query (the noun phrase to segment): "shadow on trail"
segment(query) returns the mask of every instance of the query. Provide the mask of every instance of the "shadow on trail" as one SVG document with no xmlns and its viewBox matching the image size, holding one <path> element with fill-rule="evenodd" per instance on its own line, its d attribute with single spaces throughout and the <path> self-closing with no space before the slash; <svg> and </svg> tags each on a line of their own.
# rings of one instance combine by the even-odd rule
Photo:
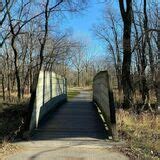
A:
<svg viewBox="0 0 160 160">
<path fill-rule="evenodd" d="M 63 139 L 63 140 L 67 139 L 78 140 L 86 140 L 90 139 L 94 140 L 101 139 L 107 139 L 108 137 L 108 132 L 105 127 L 106 125 L 102 120 L 98 111 L 96 107 L 87 96 L 87 93 L 83 93 L 72 101 L 70 101 L 60 106 L 54 111 L 49 113 L 40 123 L 38 129 L 35 130 L 32 137 L 32 140 L 58 140 Z"/>
</svg>

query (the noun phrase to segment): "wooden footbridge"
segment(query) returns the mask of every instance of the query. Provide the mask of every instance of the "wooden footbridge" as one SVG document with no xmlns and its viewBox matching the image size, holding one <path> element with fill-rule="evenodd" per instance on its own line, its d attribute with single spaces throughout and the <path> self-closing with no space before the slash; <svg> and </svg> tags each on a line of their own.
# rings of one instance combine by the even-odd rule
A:
<svg viewBox="0 0 160 160">
<path fill-rule="evenodd" d="M 50 140 L 62 138 L 90 139 L 107 139 L 110 135 L 114 136 L 115 118 L 115 111 L 112 92 L 110 87 L 108 73 L 105 71 L 101 72 L 95 76 L 93 83 L 93 93 L 90 91 L 82 91 L 76 98 L 71 101 L 66 102 L 67 100 L 67 84 L 65 79 L 53 73 L 41 71 L 39 78 L 39 81 L 37 89 L 37 96 L 32 117 L 30 129 L 32 132 L 32 138 L 35 139 L 44 140 L 48 139 Z"/>
<path fill-rule="evenodd" d="M 49 113 L 45 119 L 40 123 L 38 128 L 32 133 L 34 133 L 32 138 L 37 140 L 45 140 L 64 139 L 88 140 L 95 139 L 106 139 L 108 135 L 108 133 L 106 129 L 105 130 L 105 125 L 100 116 L 98 111 L 96 107 L 92 102 L 91 95 L 91 93 L 87 91 L 81 91 L 81 93 L 74 99 L 64 104 L 59 107 L 54 111 Z"/>
</svg>

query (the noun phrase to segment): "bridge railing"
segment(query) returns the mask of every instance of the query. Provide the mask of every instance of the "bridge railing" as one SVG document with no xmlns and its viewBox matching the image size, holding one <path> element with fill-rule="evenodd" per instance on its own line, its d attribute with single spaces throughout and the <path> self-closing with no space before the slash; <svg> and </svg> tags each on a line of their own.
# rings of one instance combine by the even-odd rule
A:
<svg viewBox="0 0 160 160">
<path fill-rule="evenodd" d="M 105 121 L 106 122 L 109 129 L 114 139 L 116 136 L 116 123 L 115 108 L 113 94 L 110 81 L 109 76 L 107 71 L 101 71 L 94 77 L 93 84 L 93 100 L 101 111 Z"/>
<path fill-rule="evenodd" d="M 32 130 L 35 128 L 37 128 L 40 121 L 49 111 L 56 108 L 58 104 L 59 104 L 67 100 L 67 83 L 65 78 L 52 72 L 44 71 L 40 71 L 37 88 L 36 91 L 36 97 L 33 110 L 32 115 L 30 126 L 30 130 Z"/>
</svg>

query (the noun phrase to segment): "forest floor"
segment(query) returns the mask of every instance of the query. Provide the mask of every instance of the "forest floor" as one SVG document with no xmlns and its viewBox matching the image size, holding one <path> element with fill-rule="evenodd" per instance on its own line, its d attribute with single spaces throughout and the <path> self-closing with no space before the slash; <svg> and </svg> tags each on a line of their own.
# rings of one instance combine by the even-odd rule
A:
<svg viewBox="0 0 160 160">
<path fill-rule="evenodd" d="M 141 113 L 140 115 L 134 114 L 128 111 L 125 111 L 121 109 L 117 111 L 117 125 L 119 136 L 119 138 L 125 140 L 127 143 L 126 147 L 120 148 L 121 151 L 130 157 L 135 158 L 133 159 L 148 160 L 160 160 L 160 115 L 156 115 L 156 116 L 150 113 Z"/>
<path fill-rule="evenodd" d="M 9 111 L 9 110 L 1 112 L 0 113 L 0 160 L 5 156 L 14 153 L 19 152 L 21 149 L 21 147 L 11 143 L 16 139 L 14 138 L 16 138 L 20 136 L 20 132 L 19 131 L 22 124 L 23 126 L 22 119 L 22 112 L 18 110 L 14 109 L 14 111 L 12 110 Z"/>
<path fill-rule="evenodd" d="M 4 139 L 8 141 L 12 140 L 19 135 L 20 137 L 20 131 L 22 128 L 24 122 L 23 118 L 26 112 L 26 104 L 22 103 L 17 104 L 13 103 L 2 103 L 0 111 L 0 140 L 3 141 Z"/>
<path fill-rule="evenodd" d="M 121 110 L 117 110 L 117 127 L 120 141 L 121 140 L 126 141 L 126 143 L 125 147 L 118 148 L 119 150 L 128 156 L 132 159 L 147 160 L 160 160 L 160 115 L 155 115 L 145 112 L 138 115 L 133 113 L 129 111 L 125 111 L 120 109 Z M 11 141 L 15 138 L 16 134 L 23 122 L 22 119 L 24 112 L 25 105 L 24 102 L 17 105 L 14 103 L 2 103 L 2 100 L 0 100 L 0 157 L 2 157 L 2 155 L 6 155 L 13 152 L 18 152 L 22 150 L 22 148 L 13 144 L 9 143 Z M 68 91 L 68 99 L 70 100 L 79 94 L 82 89 L 82 88 L 69 88 Z M 89 88 L 83 88 L 85 90 L 92 90 Z"/>
<path fill-rule="evenodd" d="M 2 95 L 0 95 L 0 159 L 4 156 L 2 155 L 7 155 L 11 153 L 14 153 L 20 150 L 21 150 L 20 147 L 15 145 L 10 142 L 12 142 L 16 139 L 14 138 L 20 137 L 22 133 L 21 128 L 23 125 L 23 118 L 24 116 L 27 103 L 26 98 L 25 101 L 20 102 L 14 101 L 10 102 L 6 100 L 7 101 L 3 101 L 2 99 Z"/>
<path fill-rule="evenodd" d="M 24 150 L 24 148 L 19 145 L 13 144 L 4 140 L 0 143 L 0 160 L 3 160 L 4 158 L 5 157 L 12 154 L 18 153 Z"/>
</svg>

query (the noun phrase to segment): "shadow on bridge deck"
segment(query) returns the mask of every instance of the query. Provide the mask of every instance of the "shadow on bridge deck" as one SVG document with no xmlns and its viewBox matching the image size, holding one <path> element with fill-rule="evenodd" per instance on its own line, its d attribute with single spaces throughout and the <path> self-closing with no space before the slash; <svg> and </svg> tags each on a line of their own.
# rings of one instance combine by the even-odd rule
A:
<svg viewBox="0 0 160 160">
<path fill-rule="evenodd" d="M 35 130 L 33 136 L 32 135 L 32 140 L 52 140 L 61 139 L 65 140 L 69 139 L 76 140 L 92 140 L 107 139 L 108 137 L 108 133 L 106 129 L 105 130 L 105 125 L 100 116 L 97 109 L 94 105 L 91 100 L 91 92 L 86 91 L 82 91 L 76 98 L 58 107 L 56 111 L 50 112 L 44 120 L 40 122 L 39 128 Z"/>
</svg>

